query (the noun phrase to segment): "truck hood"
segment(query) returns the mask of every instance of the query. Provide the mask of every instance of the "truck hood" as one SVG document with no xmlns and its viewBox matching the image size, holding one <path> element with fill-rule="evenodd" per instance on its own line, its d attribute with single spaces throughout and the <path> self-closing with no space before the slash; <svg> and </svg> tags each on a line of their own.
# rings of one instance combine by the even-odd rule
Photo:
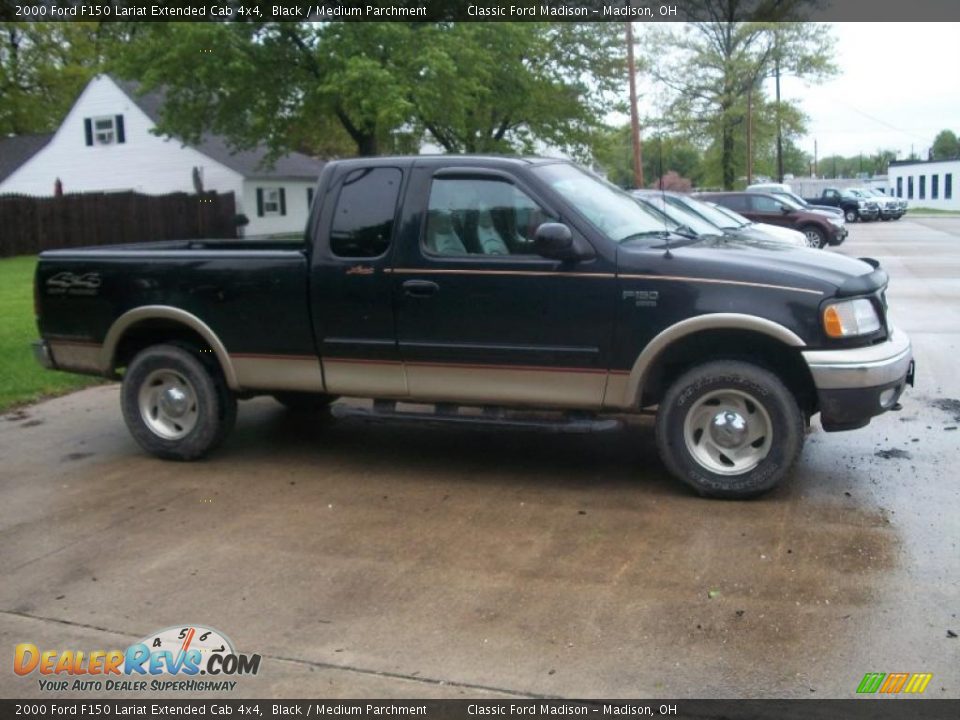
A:
<svg viewBox="0 0 960 720">
<path fill-rule="evenodd" d="M 669 259 L 665 258 L 665 247 L 658 243 L 656 247 L 622 244 L 618 257 L 620 273 L 649 273 L 653 264 L 666 275 L 684 276 L 768 284 L 779 284 L 819 290 L 829 296 L 867 294 L 880 289 L 887 284 L 887 275 L 874 260 L 865 261 L 822 250 L 794 247 L 778 241 L 766 241 L 745 236 L 726 235 L 722 236 L 701 236 L 698 241 L 672 240 Z"/>
</svg>

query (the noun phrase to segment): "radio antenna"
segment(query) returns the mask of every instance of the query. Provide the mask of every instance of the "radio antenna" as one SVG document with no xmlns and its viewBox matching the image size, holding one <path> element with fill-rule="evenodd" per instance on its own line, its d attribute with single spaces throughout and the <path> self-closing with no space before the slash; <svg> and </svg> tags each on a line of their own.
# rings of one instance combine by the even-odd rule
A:
<svg viewBox="0 0 960 720">
<path fill-rule="evenodd" d="M 663 164 L 663 141 L 662 134 L 658 126 L 657 136 L 658 152 L 658 182 L 661 192 L 661 200 L 664 208 L 665 240 L 666 249 L 664 255 L 664 259 L 672 259 L 673 256 L 670 249 L 670 232 L 667 227 L 666 202 L 664 183 Z"/>
</svg>

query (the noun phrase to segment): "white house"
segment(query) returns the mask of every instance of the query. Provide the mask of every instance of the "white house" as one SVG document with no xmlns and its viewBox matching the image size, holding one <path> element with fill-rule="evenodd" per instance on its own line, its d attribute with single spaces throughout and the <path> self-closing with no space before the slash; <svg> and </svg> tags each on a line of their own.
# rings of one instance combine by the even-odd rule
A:
<svg viewBox="0 0 960 720">
<path fill-rule="evenodd" d="M 888 174 L 889 194 L 909 200 L 912 207 L 921 207 L 948 210 L 960 210 L 960 189 L 955 186 L 960 180 L 960 159 L 940 161 L 899 161 L 890 163 Z"/>
<path fill-rule="evenodd" d="M 137 85 L 101 75 L 89 82 L 53 136 L 27 136 L 0 140 L 0 194 L 13 193 L 40 196 L 51 196 L 59 178 L 64 193 L 100 191 L 134 191 L 147 194 L 196 191 L 197 179 L 205 191 L 234 192 L 238 211 L 249 218 L 244 235 L 299 233 L 304 229 L 313 191 L 323 163 L 298 152 L 283 156 L 271 166 L 265 166 L 266 148 L 232 153 L 223 138 L 208 135 L 198 145 L 185 145 L 178 139 L 153 135 L 163 101 L 162 93 L 137 94 Z"/>
</svg>

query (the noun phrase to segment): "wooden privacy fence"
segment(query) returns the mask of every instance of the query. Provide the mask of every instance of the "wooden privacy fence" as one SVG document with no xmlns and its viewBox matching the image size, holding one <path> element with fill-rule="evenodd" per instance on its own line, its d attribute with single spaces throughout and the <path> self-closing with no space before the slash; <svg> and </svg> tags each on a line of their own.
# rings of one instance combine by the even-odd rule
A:
<svg viewBox="0 0 960 720">
<path fill-rule="evenodd" d="M 0 257 L 35 254 L 43 250 L 51 249 L 176 239 L 233 238 L 237 237 L 235 199 L 233 193 L 205 193 L 201 195 L 181 193 L 154 196 L 128 192 L 113 193 L 78 193 L 52 197 L 0 196 Z"/>
</svg>

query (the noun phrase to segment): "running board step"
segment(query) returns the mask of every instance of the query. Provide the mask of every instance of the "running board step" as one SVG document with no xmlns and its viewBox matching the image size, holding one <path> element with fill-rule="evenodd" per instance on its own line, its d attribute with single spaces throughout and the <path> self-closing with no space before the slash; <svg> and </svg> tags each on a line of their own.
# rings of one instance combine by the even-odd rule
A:
<svg viewBox="0 0 960 720">
<path fill-rule="evenodd" d="M 435 405 L 433 411 L 399 409 L 394 401 L 375 401 L 372 407 L 336 403 L 330 407 L 331 416 L 340 419 L 348 419 L 371 423 L 396 423 L 451 427 L 456 426 L 483 429 L 500 429 L 581 434 L 615 431 L 624 426 L 622 420 L 616 418 L 600 417 L 585 412 L 540 412 L 513 410 L 497 407 L 487 407 L 479 408 L 442 403 Z M 469 410 L 465 414 L 462 409 Z"/>
</svg>

